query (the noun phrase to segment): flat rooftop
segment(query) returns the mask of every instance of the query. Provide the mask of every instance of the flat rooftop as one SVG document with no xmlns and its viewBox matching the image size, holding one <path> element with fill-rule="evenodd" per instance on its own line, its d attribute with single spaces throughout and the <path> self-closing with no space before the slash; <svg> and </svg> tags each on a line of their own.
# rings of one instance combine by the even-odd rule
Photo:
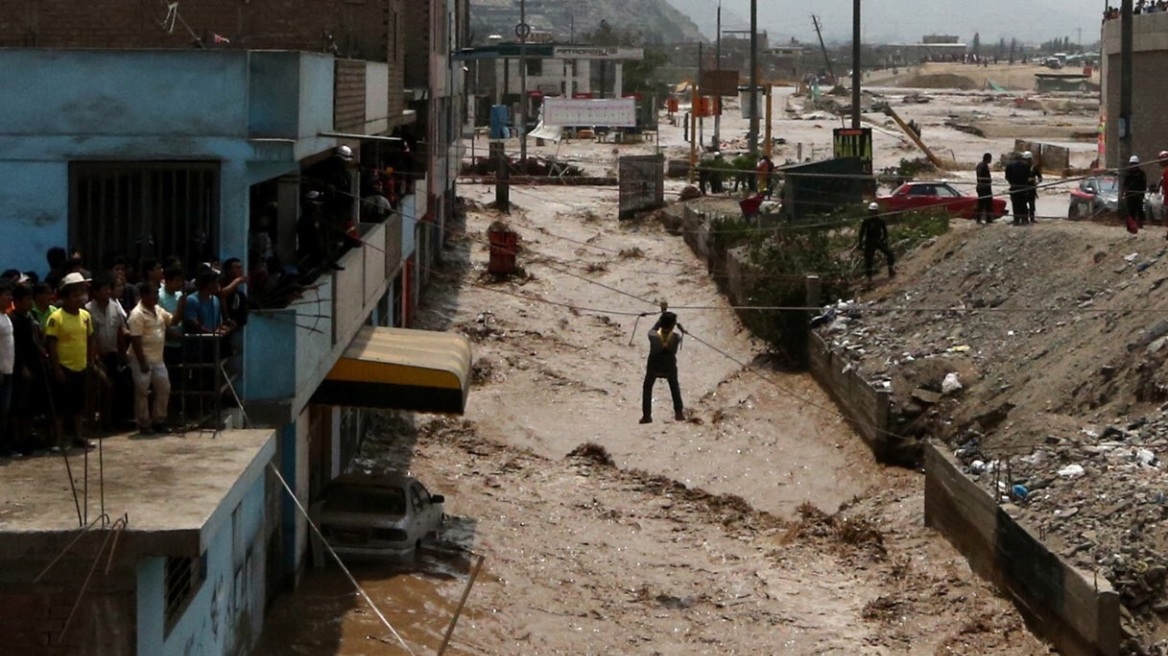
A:
<svg viewBox="0 0 1168 656">
<path fill-rule="evenodd" d="M 223 430 L 213 437 L 209 431 L 142 437 L 135 434 L 121 434 L 94 441 L 102 444 L 88 452 L 88 517 L 91 522 L 101 515 L 102 482 L 104 478 L 104 509 L 113 521 L 125 514 L 129 518 L 123 538 L 131 548 L 158 555 L 199 555 L 222 522 L 230 520 L 231 511 L 275 454 L 275 430 Z M 47 545 L 76 534 L 80 522 L 63 455 L 53 455 L 5 460 L 0 467 L 0 553 L 15 545 L 22 549 L 42 539 Z M 67 455 L 79 501 L 85 512 L 86 455 L 76 448 Z"/>
</svg>

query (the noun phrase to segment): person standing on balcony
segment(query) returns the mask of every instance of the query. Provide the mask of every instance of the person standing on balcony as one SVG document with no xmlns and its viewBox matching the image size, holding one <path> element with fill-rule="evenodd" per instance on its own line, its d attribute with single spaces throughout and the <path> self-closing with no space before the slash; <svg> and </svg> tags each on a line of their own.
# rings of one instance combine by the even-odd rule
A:
<svg viewBox="0 0 1168 656">
<path fill-rule="evenodd" d="M 154 283 L 146 282 L 139 286 L 140 303 L 132 310 L 129 319 L 129 331 L 134 360 L 131 367 L 135 388 L 135 414 L 140 434 L 147 435 L 170 432 L 167 426 L 168 406 L 171 386 L 164 358 L 167 331 L 173 321 L 173 316 L 164 308 L 158 305 L 159 289 Z M 152 406 L 149 399 L 152 391 L 154 396 Z"/>
<path fill-rule="evenodd" d="M 129 418 L 124 411 L 125 401 L 131 399 L 123 381 L 130 375 L 125 370 L 126 324 L 127 316 L 121 304 L 112 299 L 113 281 L 108 278 L 100 278 L 92 284 L 91 299 L 85 307 L 92 319 L 97 355 L 100 364 L 96 369 L 98 385 L 98 408 L 100 415 L 101 429 L 106 432 L 112 432 L 123 425 Z"/>
<path fill-rule="evenodd" d="M 217 369 L 219 365 L 215 358 L 216 350 L 213 340 L 223 338 L 230 333 L 230 325 L 224 321 L 219 293 L 219 279 L 215 270 L 208 267 L 203 269 L 196 277 L 196 293 L 184 297 L 182 313 L 182 325 L 187 341 L 184 345 L 184 363 L 212 365 Z M 203 388 L 208 387 L 215 376 L 202 375 L 197 377 Z M 225 349 L 220 348 L 219 353 L 220 360 L 224 355 Z"/>
<path fill-rule="evenodd" d="M 16 360 L 16 350 L 13 323 L 7 314 L 0 312 L 0 458 L 10 457 L 19 454 L 13 431 L 11 430 L 10 413 L 14 384 L 14 375 Z M 0 307 L 7 307 L 13 303 L 12 283 L 4 279 L 0 284 Z"/>
<path fill-rule="evenodd" d="M 54 398 L 55 422 L 59 450 L 66 448 L 64 428 L 67 421 L 72 433 L 72 446 L 87 448 L 91 445 L 81 436 L 91 367 L 98 362 L 92 318 L 83 307 L 88 282 L 82 274 L 73 272 L 63 276 L 59 295 L 61 307 L 48 317 L 45 328 L 46 341 L 51 365 L 56 385 Z"/>
</svg>

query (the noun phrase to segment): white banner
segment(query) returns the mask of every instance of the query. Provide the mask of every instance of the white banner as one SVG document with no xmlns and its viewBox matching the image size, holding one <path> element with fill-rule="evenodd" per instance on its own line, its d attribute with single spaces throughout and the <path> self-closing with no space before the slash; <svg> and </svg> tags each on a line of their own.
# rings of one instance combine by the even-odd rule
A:
<svg viewBox="0 0 1168 656">
<path fill-rule="evenodd" d="M 554 46 L 552 58 L 557 59 L 619 60 L 644 60 L 644 48 L 634 48 L 599 46 Z"/>
<path fill-rule="evenodd" d="M 636 109 L 636 102 L 635 98 L 609 99 L 585 99 L 545 98 L 543 108 L 544 123 L 549 125 L 568 126 L 637 127 Z"/>
</svg>

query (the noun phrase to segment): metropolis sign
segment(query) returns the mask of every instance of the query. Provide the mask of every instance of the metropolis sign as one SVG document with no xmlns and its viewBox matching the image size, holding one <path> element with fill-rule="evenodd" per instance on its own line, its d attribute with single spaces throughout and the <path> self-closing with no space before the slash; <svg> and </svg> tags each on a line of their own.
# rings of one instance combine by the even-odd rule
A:
<svg viewBox="0 0 1168 656">
<path fill-rule="evenodd" d="M 642 48 L 611 47 L 601 46 L 554 46 L 553 51 L 553 58 L 558 59 L 622 60 L 642 60 L 645 56 Z"/>
</svg>

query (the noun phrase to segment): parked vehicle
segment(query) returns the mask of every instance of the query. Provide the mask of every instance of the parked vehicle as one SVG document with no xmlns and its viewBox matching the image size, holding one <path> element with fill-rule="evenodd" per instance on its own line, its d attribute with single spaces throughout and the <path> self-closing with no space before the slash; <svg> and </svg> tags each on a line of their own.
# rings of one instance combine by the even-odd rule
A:
<svg viewBox="0 0 1168 656">
<path fill-rule="evenodd" d="M 889 212 L 940 209 L 945 210 L 958 217 L 968 219 L 977 219 L 977 196 L 963 194 L 947 182 L 935 181 L 925 182 L 906 182 L 893 191 L 891 195 L 879 197 L 876 202 L 880 205 L 881 210 Z M 1001 218 L 1007 214 L 1006 200 L 995 196 L 992 200 L 992 218 Z"/>
<path fill-rule="evenodd" d="M 322 499 L 311 506 L 309 516 L 320 530 L 328 544 L 342 559 L 357 558 L 388 558 L 412 555 L 424 540 L 436 536 L 444 520 L 444 495 L 431 495 L 419 481 L 412 477 L 396 475 L 345 474 L 332 481 L 326 489 Z M 322 566 L 326 560 L 326 551 L 319 537 L 313 531 L 311 540 L 314 566 Z"/>
<path fill-rule="evenodd" d="M 1099 172 L 1080 181 L 1078 187 L 1071 190 L 1068 214 L 1068 219 L 1080 219 L 1118 212 L 1119 192 L 1119 183 L 1118 176 L 1113 172 Z"/>
</svg>

